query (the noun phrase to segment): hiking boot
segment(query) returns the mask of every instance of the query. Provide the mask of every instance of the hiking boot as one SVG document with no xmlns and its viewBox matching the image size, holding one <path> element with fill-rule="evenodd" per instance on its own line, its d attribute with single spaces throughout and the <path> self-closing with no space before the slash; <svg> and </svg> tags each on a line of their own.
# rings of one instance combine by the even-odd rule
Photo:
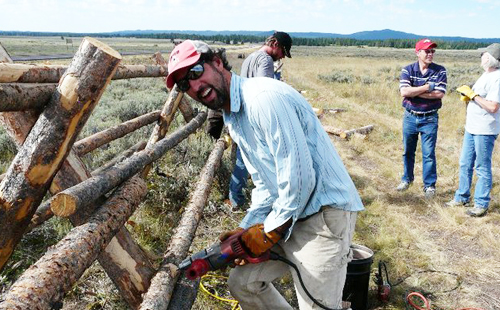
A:
<svg viewBox="0 0 500 310">
<path fill-rule="evenodd" d="M 405 191 L 410 187 L 412 183 L 410 182 L 402 181 L 396 188 L 396 190 L 401 192 Z"/>
<path fill-rule="evenodd" d="M 474 206 L 474 207 L 467 210 L 466 213 L 468 215 L 472 217 L 480 217 L 484 216 L 487 212 L 487 208 L 477 207 L 479 206 Z"/>
<path fill-rule="evenodd" d="M 445 203 L 444 206 L 447 207 L 459 207 L 461 206 L 466 207 L 470 207 L 470 202 L 468 201 L 463 201 L 465 202 L 459 201 L 455 201 L 457 200 L 453 199 L 450 201 Z"/>
<path fill-rule="evenodd" d="M 424 188 L 424 192 L 425 198 L 430 199 L 434 197 L 435 195 L 436 190 L 435 187 L 431 186 Z"/>
</svg>

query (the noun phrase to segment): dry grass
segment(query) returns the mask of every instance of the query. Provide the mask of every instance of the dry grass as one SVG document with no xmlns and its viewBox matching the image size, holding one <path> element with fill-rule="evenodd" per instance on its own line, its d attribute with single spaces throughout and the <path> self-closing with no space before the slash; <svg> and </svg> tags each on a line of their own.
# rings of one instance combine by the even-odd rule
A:
<svg viewBox="0 0 500 310">
<path fill-rule="evenodd" d="M 406 193 L 394 192 L 402 173 L 402 145 L 401 140 L 402 114 L 401 99 L 398 93 L 398 80 L 401 67 L 415 60 L 413 51 L 381 48 L 330 47 L 293 47 L 293 59 L 286 59 L 283 74 L 286 82 L 299 89 L 314 107 L 347 108 L 347 112 L 322 117 L 323 124 L 346 129 L 361 127 L 370 124 L 375 125 L 375 130 L 364 139 L 357 137 L 348 141 L 332 138 L 365 203 L 366 210 L 360 214 L 354 241 L 375 250 L 375 263 L 382 259 L 388 263 L 390 278 L 393 283 L 405 278 L 404 282 L 394 289 L 390 303 L 386 305 L 378 304 L 372 290 L 370 304 L 371 309 L 404 309 L 402 294 L 407 290 L 416 290 L 432 294 L 431 299 L 435 308 L 452 309 L 475 306 L 490 309 L 500 309 L 500 264 L 497 258 L 500 254 L 498 239 L 500 231 L 498 171 L 499 152 L 495 149 L 493 161 L 494 183 L 490 213 L 484 218 L 474 219 L 465 215 L 463 208 L 443 208 L 442 204 L 451 199 L 458 184 L 458 164 L 466 110 L 458 99 L 458 95 L 451 91 L 445 96 L 441 112 L 437 147 L 438 167 L 437 197 L 431 201 L 424 200 L 422 191 L 420 147 L 417 156 L 415 185 Z M 141 244 L 153 255 L 160 255 L 165 248 L 180 209 L 186 202 L 189 191 L 210 150 L 210 141 L 202 134 L 198 134 L 158 163 L 159 169 L 169 177 L 152 176 L 150 183 L 150 194 L 133 219 L 135 226 L 127 226 Z M 236 227 L 243 214 L 233 213 L 223 202 L 230 168 L 227 153 L 191 251 L 196 251 L 213 243 L 221 231 Z M 65 309 L 120 309 L 125 307 L 98 265 L 94 263 L 65 301 Z M 478 53 L 471 51 L 438 51 L 434 59 L 447 67 L 449 75 L 449 90 L 463 83 L 471 84 L 480 76 Z M 139 78 L 137 83 L 113 82 L 103 98 L 110 102 L 94 112 L 96 129 L 99 125 L 98 116 L 104 120 L 106 111 L 116 114 L 141 108 L 132 93 L 124 93 L 128 87 L 139 87 L 146 92 L 164 92 L 162 86 L 155 82 L 150 86 Z M 212 299 L 200 292 L 193 309 L 231 309 L 228 305 Z M 230 62 L 238 73 L 242 60 L 236 57 L 240 53 L 248 54 L 253 50 L 247 46 L 228 50 Z M 293 304 L 294 293 L 290 277 L 275 283 Z M 145 57 L 125 57 L 124 63 L 150 63 Z M 164 95 L 147 100 L 161 106 Z M 134 142 L 120 142 L 115 148 L 122 149 Z M 92 130 L 92 118 L 86 130 Z M 179 118 L 173 126 L 183 124 Z M 118 104 L 131 107 L 119 109 Z M 98 163 L 97 157 L 89 161 Z"/>
</svg>

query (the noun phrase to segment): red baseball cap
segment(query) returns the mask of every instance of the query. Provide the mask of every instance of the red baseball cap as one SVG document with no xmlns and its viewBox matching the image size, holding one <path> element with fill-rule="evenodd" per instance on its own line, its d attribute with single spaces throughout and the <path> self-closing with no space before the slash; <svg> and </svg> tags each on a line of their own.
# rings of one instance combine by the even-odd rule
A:
<svg viewBox="0 0 500 310">
<path fill-rule="evenodd" d="M 429 39 L 423 39 L 419 41 L 418 41 L 415 46 L 415 50 L 418 52 L 420 50 L 426 50 L 428 49 L 437 47 L 437 44 L 433 42 Z"/>
<path fill-rule="evenodd" d="M 201 54 L 209 52 L 211 50 L 209 46 L 205 43 L 201 41 L 193 40 L 185 40 L 174 48 L 170 54 L 168 65 L 168 74 L 166 82 L 168 88 L 172 88 L 175 83 L 173 78 L 173 74 L 177 71 L 184 68 L 188 67 L 196 63 L 201 58 Z"/>
</svg>

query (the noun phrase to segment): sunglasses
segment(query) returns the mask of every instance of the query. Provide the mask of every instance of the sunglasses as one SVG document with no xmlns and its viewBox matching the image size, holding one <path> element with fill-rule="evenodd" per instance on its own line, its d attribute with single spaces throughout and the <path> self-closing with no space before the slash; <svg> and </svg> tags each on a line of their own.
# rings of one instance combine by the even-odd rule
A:
<svg viewBox="0 0 500 310">
<path fill-rule="evenodd" d="M 185 92 L 189 90 L 190 86 L 189 81 L 191 80 L 195 80 L 199 78 L 203 75 L 204 71 L 204 61 L 200 61 L 191 67 L 184 78 L 176 82 L 177 85 L 180 91 Z"/>
<path fill-rule="evenodd" d="M 431 49 L 429 50 L 423 50 L 426 54 L 430 54 L 430 53 L 434 54 L 436 51 L 437 50 Z"/>
</svg>

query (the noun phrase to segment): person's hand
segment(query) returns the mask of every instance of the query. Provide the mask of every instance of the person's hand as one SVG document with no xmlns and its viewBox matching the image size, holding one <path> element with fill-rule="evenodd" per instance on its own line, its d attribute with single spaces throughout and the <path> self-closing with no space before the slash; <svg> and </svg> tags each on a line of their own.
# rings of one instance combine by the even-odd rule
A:
<svg viewBox="0 0 500 310">
<path fill-rule="evenodd" d="M 463 96 L 465 96 L 469 98 L 469 100 L 473 100 L 475 96 L 479 95 L 475 93 L 470 87 L 466 85 L 463 85 L 459 87 L 455 90 L 458 92 Z"/>
<path fill-rule="evenodd" d="M 243 228 L 239 227 L 236 228 L 236 229 L 229 231 L 222 232 L 219 236 L 219 239 L 221 242 L 225 240 L 233 235 L 237 234 L 244 230 Z"/>
<path fill-rule="evenodd" d="M 282 238 L 281 234 L 273 230 L 267 233 L 264 230 L 264 224 L 256 224 L 250 228 L 241 235 L 241 238 L 246 247 L 250 250 L 251 253 L 257 257 L 261 255 L 271 248 L 275 244 Z"/>
<path fill-rule="evenodd" d="M 466 96 L 462 95 L 460 95 L 460 100 L 466 104 L 468 104 L 470 100 L 470 98 Z"/>
<path fill-rule="evenodd" d="M 435 88 L 435 82 L 428 82 L 427 85 L 428 85 L 428 89 L 427 91 L 428 93 L 432 92 Z"/>
</svg>

